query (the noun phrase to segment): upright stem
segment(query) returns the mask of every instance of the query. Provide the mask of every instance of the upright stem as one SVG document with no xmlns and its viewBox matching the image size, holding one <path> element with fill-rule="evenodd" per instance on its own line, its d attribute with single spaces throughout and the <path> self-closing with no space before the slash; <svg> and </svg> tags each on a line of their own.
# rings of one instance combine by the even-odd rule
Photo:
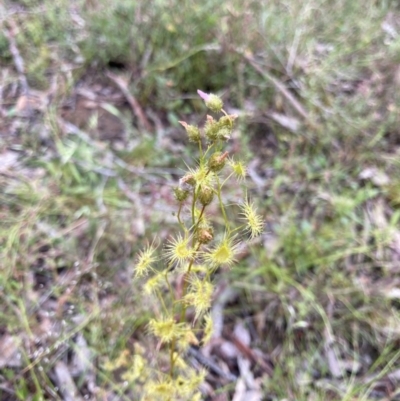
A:
<svg viewBox="0 0 400 401">
<path fill-rule="evenodd" d="M 183 300 L 186 294 L 188 286 L 187 276 L 188 276 L 195 260 L 195 256 L 193 256 L 190 262 L 187 270 L 184 274 L 184 278 L 183 279 L 184 281 L 183 286 L 182 295 L 181 299 Z M 174 338 L 171 343 L 170 350 L 170 377 L 173 378 L 175 361 L 174 355 L 176 344 L 176 339 Z M 186 303 L 182 302 L 182 307 L 180 316 L 179 321 L 179 323 L 183 323 L 185 318 L 187 308 Z M 196 250 L 195 249 L 195 254 L 197 253 L 200 248 L 201 244 L 199 243 Z"/>
<path fill-rule="evenodd" d="M 181 299 L 183 300 L 187 292 L 188 286 L 188 282 L 187 278 L 190 273 L 195 260 L 196 253 L 199 251 L 201 244 L 199 243 L 195 251 L 193 256 L 190 261 L 187 271 L 184 273 L 182 294 Z M 176 344 L 175 338 L 171 343 L 170 350 L 170 377 L 173 378 L 175 361 L 174 355 Z M 192 231 L 193 231 L 192 247 L 194 247 L 196 242 L 195 235 L 196 231 L 204 213 L 206 206 L 203 205 L 197 222 L 194 226 Z M 179 323 L 183 323 L 185 318 L 187 307 L 183 301 L 180 315 L 179 319 Z M 195 219 L 194 212 L 194 208 L 193 211 L 193 220 Z"/>
<path fill-rule="evenodd" d="M 227 228 L 228 228 L 228 232 L 230 232 L 230 225 L 226 215 L 225 209 L 221 198 L 221 189 L 222 187 L 218 178 L 217 177 L 218 183 L 218 188 L 217 195 L 219 202 L 222 214 Z"/>
</svg>

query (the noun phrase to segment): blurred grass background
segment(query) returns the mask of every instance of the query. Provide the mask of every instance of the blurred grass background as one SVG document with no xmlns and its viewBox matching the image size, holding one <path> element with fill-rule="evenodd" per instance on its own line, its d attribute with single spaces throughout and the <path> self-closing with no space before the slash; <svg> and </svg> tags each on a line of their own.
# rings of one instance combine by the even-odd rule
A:
<svg viewBox="0 0 400 401">
<path fill-rule="evenodd" d="M 399 314 L 400 283 L 399 178 L 400 9 L 396 1 L 305 0 L 237 1 L 136 0 L 7 1 L 0 6 L 1 121 L 0 126 L 0 257 L 0 400 L 68 399 L 57 387 L 60 366 L 69 366 L 74 357 L 73 387 L 77 399 L 140 399 L 140 380 L 128 374 L 133 354 L 154 347 L 143 330 L 154 308 L 150 299 L 145 306 L 131 275 L 135 252 L 156 235 L 163 240 L 174 229 L 176 208 L 170 190 L 193 155 L 177 121 L 199 122 L 206 116 L 203 104 L 196 94 L 197 89 L 222 95 L 228 112 L 239 113 L 239 128 L 232 139 L 230 152 L 245 158 L 249 165 L 249 191 L 267 220 L 265 234 L 223 279 L 237 294 L 224 310 L 228 323 L 239 318 L 254 328 L 253 344 L 271 357 L 274 367 L 273 377 L 260 377 L 264 400 L 398 400 L 400 319 Z M 126 91 L 135 98 L 151 128 L 147 130 L 127 100 Z M 226 197 L 233 202 L 241 196 L 237 188 L 229 188 Z M 233 388 L 228 386 L 217 391 L 231 400 Z M 76 348 L 88 350 L 86 356 L 78 358 Z M 23 60 L 23 69 L 17 67 L 19 58 Z"/>
</svg>

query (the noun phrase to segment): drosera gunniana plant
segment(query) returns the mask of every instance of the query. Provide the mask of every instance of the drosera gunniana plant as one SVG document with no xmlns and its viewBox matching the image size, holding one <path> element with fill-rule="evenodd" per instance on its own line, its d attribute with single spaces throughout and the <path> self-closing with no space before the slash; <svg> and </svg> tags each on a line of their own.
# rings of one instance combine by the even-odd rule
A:
<svg viewBox="0 0 400 401">
<path fill-rule="evenodd" d="M 207 94 L 199 90 L 198 93 L 212 113 L 222 116 L 217 119 L 208 114 L 203 129 L 182 121 L 179 123 L 185 128 L 189 141 L 197 144 L 199 153 L 197 166 L 189 167 L 174 190 L 175 198 L 178 204 L 177 221 L 181 231 L 167 242 L 162 249 L 162 255 L 158 257 L 158 249 L 154 242 L 138 253 L 135 266 L 135 279 L 144 281 L 143 290 L 146 295 L 156 296 L 158 303 L 157 316 L 149 321 L 148 332 L 159 340 L 159 351 L 156 362 L 146 361 L 140 355 L 136 355 L 135 363 L 136 375 L 143 384 L 144 390 L 143 400 L 163 400 L 168 401 L 201 399 L 199 388 L 206 375 L 206 371 L 197 371 L 185 361 L 185 353 L 189 346 L 205 343 L 211 338 L 213 324 L 209 313 L 212 302 L 214 287 L 212 278 L 217 269 L 223 266 L 230 267 L 235 263 L 240 242 L 239 237 L 252 238 L 260 234 L 263 228 L 263 220 L 248 197 L 245 184 L 240 216 L 245 223 L 234 228 L 232 220 L 228 218 L 228 208 L 233 206 L 225 204 L 222 197 L 222 190 L 225 184 L 230 178 L 245 183 L 246 167 L 243 162 L 234 160 L 224 148 L 233 130 L 236 115 L 229 115 L 224 111 L 222 99 L 214 94 Z M 207 208 L 213 201 L 218 203 L 223 223 L 216 224 L 215 219 L 207 213 Z M 192 321 L 187 321 L 186 311 L 193 310 Z M 168 352 L 162 353 L 165 348 Z"/>
</svg>

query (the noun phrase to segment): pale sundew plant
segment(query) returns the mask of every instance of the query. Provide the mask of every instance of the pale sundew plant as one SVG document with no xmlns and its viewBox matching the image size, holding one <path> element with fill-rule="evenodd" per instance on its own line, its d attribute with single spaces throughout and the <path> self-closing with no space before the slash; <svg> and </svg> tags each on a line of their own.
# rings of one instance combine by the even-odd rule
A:
<svg viewBox="0 0 400 401">
<path fill-rule="evenodd" d="M 205 379 L 206 371 L 197 371 L 185 361 L 185 353 L 190 346 L 204 344 L 211 338 L 213 323 L 209 313 L 213 298 L 214 287 L 213 282 L 214 273 L 221 267 L 230 267 L 235 263 L 241 238 L 253 238 L 261 233 L 264 223 L 254 206 L 248 199 L 245 185 L 246 167 L 244 163 L 229 157 L 224 148 L 232 132 L 236 115 L 228 115 L 223 109 L 223 102 L 217 95 L 203 93 L 199 89 L 198 94 L 205 101 L 205 105 L 214 113 L 222 115 L 218 120 L 208 114 L 203 129 L 183 122 L 179 123 L 185 128 L 189 141 L 198 145 L 199 157 L 196 166 L 187 170 L 174 190 L 175 198 L 178 204 L 177 217 L 180 233 L 169 239 L 162 249 L 162 256 L 158 256 L 158 249 L 154 242 L 137 255 L 135 267 L 135 279 L 144 279 L 143 290 L 145 296 L 156 297 L 158 308 L 155 319 L 150 320 L 147 331 L 158 339 L 157 361 L 147 361 L 137 354 L 133 361 L 133 376 L 143 383 L 144 389 L 143 401 L 158 400 L 172 401 L 183 400 L 201 400 L 199 386 Z M 222 196 L 222 190 L 226 182 L 231 178 L 243 183 L 243 202 L 239 206 L 243 224 L 234 228 L 232 218 L 228 217 L 229 208 L 237 206 L 224 203 Z M 208 207 L 213 201 L 218 203 L 223 223 L 216 224 L 216 217 L 208 214 Z M 193 316 L 189 322 L 188 316 Z"/>
</svg>

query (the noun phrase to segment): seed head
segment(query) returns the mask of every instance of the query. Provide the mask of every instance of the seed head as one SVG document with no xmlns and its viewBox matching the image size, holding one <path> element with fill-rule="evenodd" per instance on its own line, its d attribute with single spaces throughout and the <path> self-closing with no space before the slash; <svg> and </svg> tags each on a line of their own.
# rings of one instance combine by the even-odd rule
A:
<svg viewBox="0 0 400 401">
<path fill-rule="evenodd" d="M 158 273 L 151 277 L 147 279 L 147 280 L 143 287 L 143 292 L 148 295 L 155 293 L 160 289 L 165 282 L 165 277 L 162 273 Z"/>
<path fill-rule="evenodd" d="M 228 152 L 223 152 L 225 153 L 219 152 L 215 152 L 210 158 L 208 161 L 208 165 L 211 171 L 216 172 L 222 170 L 225 165 L 226 159 Z"/>
<path fill-rule="evenodd" d="M 184 202 L 188 197 L 189 193 L 189 191 L 181 188 L 180 187 L 176 187 L 175 189 L 174 187 L 174 193 L 176 200 L 180 202 Z"/>
<path fill-rule="evenodd" d="M 226 141 L 230 139 L 230 137 L 233 127 L 233 123 L 237 116 L 238 115 L 231 115 L 227 116 L 222 116 L 218 122 L 218 130 L 217 135 L 218 139 L 222 141 Z"/>
<path fill-rule="evenodd" d="M 204 131 L 205 135 L 210 143 L 216 142 L 219 137 L 219 133 L 220 127 L 217 121 L 214 120 L 213 117 L 207 115 L 207 120 L 204 126 Z"/>
<path fill-rule="evenodd" d="M 188 184 L 186 185 L 195 186 L 196 184 L 196 179 L 193 173 L 191 172 L 190 172 L 186 174 L 181 178 L 180 183 L 183 185 Z"/>
<path fill-rule="evenodd" d="M 141 277 L 147 275 L 148 273 L 152 268 L 152 264 L 157 261 L 157 259 L 155 255 L 156 249 L 153 245 L 149 245 L 149 246 L 139 253 L 137 262 L 135 266 L 135 277 Z"/>
<path fill-rule="evenodd" d="M 190 245 L 190 241 L 189 237 L 183 237 L 179 234 L 177 237 L 170 240 L 166 247 L 165 253 L 165 257 L 172 263 L 176 263 L 181 266 L 190 260 L 194 255 L 194 251 Z"/>
<path fill-rule="evenodd" d="M 193 331 L 188 324 L 181 332 L 179 337 L 177 343 L 180 349 L 185 351 L 192 345 L 197 345 L 200 343 L 199 342 Z"/>
<path fill-rule="evenodd" d="M 222 111 L 223 103 L 222 101 L 217 95 L 211 94 L 207 94 L 203 92 L 200 90 L 197 91 L 200 97 L 204 100 L 207 107 L 211 110 L 217 113 Z"/>
<path fill-rule="evenodd" d="M 214 192 L 212 188 L 207 186 L 202 186 L 200 189 L 198 196 L 198 198 L 200 202 L 203 206 L 205 206 L 209 205 L 212 201 L 214 196 Z"/>
<path fill-rule="evenodd" d="M 150 380 L 145 384 L 145 391 L 152 401 L 156 399 L 162 401 L 171 401 L 176 393 L 175 383 L 168 378 L 158 381 Z"/>
<path fill-rule="evenodd" d="M 215 178 L 214 174 L 210 171 L 208 166 L 205 162 L 201 162 L 199 166 L 195 169 L 189 169 L 188 173 L 182 178 L 182 182 L 185 179 L 187 183 L 191 183 L 194 182 L 193 186 L 194 185 L 199 186 L 211 186 Z"/>
<path fill-rule="evenodd" d="M 220 127 L 217 132 L 217 138 L 218 140 L 226 142 L 227 141 L 230 139 L 230 135 L 232 130 L 230 128 L 226 127 Z"/>
<path fill-rule="evenodd" d="M 264 226 L 264 221 L 261 216 L 257 214 L 257 210 L 253 203 L 250 203 L 247 199 L 241 207 L 241 214 L 246 223 L 246 228 L 250 235 L 250 238 L 254 238 L 262 233 Z"/>
<path fill-rule="evenodd" d="M 157 319 L 153 319 L 149 321 L 148 328 L 150 333 L 154 335 L 160 339 L 164 343 L 169 343 L 180 336 L 182 331 L 182 324 L 176 323 L 172 317 L 167 317 L 165 318 Z"/>
<path fill-rule="evenodd" d="M 204 369 L 200 369 L 200 371 L 197 371 L 191 370 L 188 375 L 188 385 L 191 387 L 192 391 L 197 391 L 199 387 L 205 380 L 208 372 Z M 196 400 L 192 397 L 192 401 Z M 200 400 L 200 398 L 197 399 Z"/>
<path fill-rule="evenodd" d="M 196 143 L 200 141 L 201 140 L 201 136 L 199 128 L 195 126 L 187 124 L 187 123 L 183 121 L 179 121 L 179 122 L 186 130 L 190 142 L 194 142 Z"/>
<path fill-rule="evenodd" d="M 232 129 L 234 121 L 235 121 L 238 116 L 239 115 L 234 114 L 232 115 L 225 115 L 220 118 L 218 122 L 221 128 L 222 127 L 228 127 Z"/>
<path fill-rule="evenodd" d="M 135 355 L 134 355 L 131 362 L 131 366 L 122 376 L 123 380 L 127 380 L 132 382 L 136 380 L 141 377 L 143 378 L 145 376 L 146 372 L 146 362 L 142 356 L 137 354 Z"/>
<path fill-rule="evenodd" d="M 223 265 L 230 266 L 234 263 L 236 259 L 237 249 L 237 244 L 234 243 L 234 239 L 226 233 L 225 234 L 221 241 L 212 249 L 204 255 L 205 261 L 211 265 L 211 266 L 216 267 Z"/>
<path fill-rule="evenodd" d="M 213 289 L 213 285 L 209 281 L 200 279 L 198 276 L 194 276 L 191 278 L 189 291 L 185 297 L 186 303 L 194 307 L 196 315 L 196 319 L 206 312 L 210 308 L 212 299 Z"/>
<path fill-rule="evenodd" d="M 200 227 L 197 232 L 197 238 L 196 236 L 197 241 L 201 244 L 206 244 L 210 242 L 213 238 L 214 234 L 212 227 Z"/>
<path fill-rule="evenodd" d="M 245 180 L 245 179 L 247 175 L 247 169 L 246 165 L 242 162 L 240 161 L 236 161 L 230 158 L 228 162 L 232 170 L 238 181 L 240 181 Z"/>
<path fill-rule="evenodd" d="M 210 314 L 208 314 L 204 316 L 204 325 L 203 332 L 204 332 L 202 341 L 204 345 L 205 344 L 208 343 L 212 337 L 213 331 L 213 322 L 212 318 Z"/>
</svg>

